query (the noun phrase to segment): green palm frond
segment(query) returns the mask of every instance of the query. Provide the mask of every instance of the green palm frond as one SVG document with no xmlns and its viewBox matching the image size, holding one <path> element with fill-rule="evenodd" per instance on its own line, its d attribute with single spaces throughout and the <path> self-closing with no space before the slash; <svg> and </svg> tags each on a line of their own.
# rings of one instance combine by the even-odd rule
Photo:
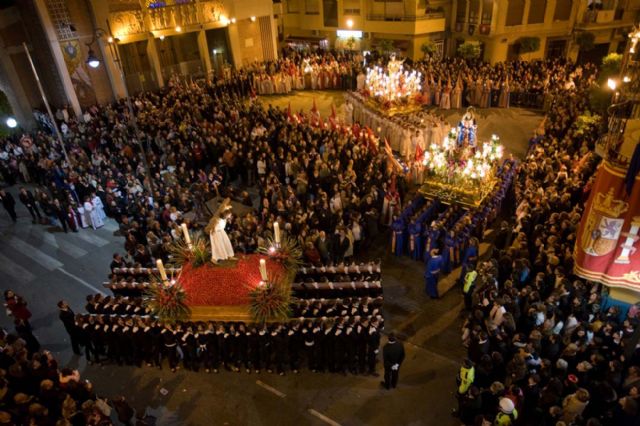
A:
<svg viewBox="0 0 640 426">
<path fill-rule="evenodd" d="M 144 304 L 161 322 L 172 323 L 187 320 L 191 314 L 190 308 L 186 304 L 186 300 L 187 296 L 182 286 L 178 283 L 171 285 L 165 285 L 159 277 L 152 276 L 150 286 L 145 293 Z"/>
<path fill-rule="evenodd" d="M 257 249 L 259 253 L 269 256 L 270 259 L 282 264 L 289 274 L 293 274 L 294 275 L 303 263 L 302 258 L 303 251 L 296 239 L 287 235 L 281 235 L 280 244 L 278 248 L 272 235 L 268 235 L 266 238 L 266 246 L 261 246 Z"/>
<path fill-rule="evenodd" d="M 170 261 L 169 265 L 173 267 L 180 268 L 192 261 L 193 268 L 198 267 L 204 264 L 209 260 L 210 256 L 206 240 L 201 234 L 196 234 L 191 236 L 192 244 L 192 249 L 190 249 L 184 239 L 172 242 L 169 248 Z"/>
<path fill-rule="evenodd" d="M 268 321 L 283 321 L 289 319 L 290 309 L 290 304 L 292 301 L 292 292 L 291 283 L 287 274 L 283 275 L 269 275 L 268 281 L 265 285 L 255 288 L 249 293 L 250 299 L 250 304 L 249 311 L 254 321 L 258 323 L 264 323 Z"/>
</svg>

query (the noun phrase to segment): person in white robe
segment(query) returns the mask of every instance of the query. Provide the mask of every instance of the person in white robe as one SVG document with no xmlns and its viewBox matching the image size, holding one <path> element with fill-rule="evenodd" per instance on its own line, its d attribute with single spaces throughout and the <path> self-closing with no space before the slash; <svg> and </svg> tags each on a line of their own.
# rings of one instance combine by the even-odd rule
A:
<svg viewBox="0 0 640 426">
<path fill-rule="evenodd" d="M 105 212 L 104 205 L 99 197 L 94 193 L 93 192 L 93 197 L 91 201 L 95 208 L 98 214 L 102 221 L 104 221 L 107 217 Z"/>
<path fill-rule="evenodd" d="M 89 222 L 94 230 L 99 228 L 103 226 L 104 222 L 97 211 L 95 207 L 92 203 L 89 197 L 87 197 L 83 205 L 84 209 L 84 215 L 88 224 Z"/>
<path fill-rule="evenodd" d="M 80 224 L 81 228 L 88 228 L 90 222 L 87 221 L 87 217 L 85 215 L 85 211 L 83 205 L 78 205 L 77 207 L 78 215 L 80 218 Z"/>
<path fill-rule="evenodd" d="M 231 212 L 230 199 L 227 198 L 223 201 L 205 229 L 205 231 L 209 233 L 211 246 L 211 263 L 217 263 L 220 261 L 234 258 L 234 253 L 232 244 L 225 230 L 226 224 Z"/>
</svg>

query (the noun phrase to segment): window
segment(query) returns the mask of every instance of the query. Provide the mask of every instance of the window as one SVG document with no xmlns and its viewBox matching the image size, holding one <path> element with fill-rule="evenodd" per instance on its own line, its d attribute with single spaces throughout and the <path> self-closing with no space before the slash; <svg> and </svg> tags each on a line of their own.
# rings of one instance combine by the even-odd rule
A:
<svg viewBox="0 0 640 426">
<path fill-rule="evenodd" d="M 459 0 L 457 4 L 456 18 L 456 22 L 459 23 L 464 23 L 466 20 L 467 5 L 468 1 L 466 0 Z"/>
<path fill-rule="evenodd" d="M 298 13 L 299 11 L 299 0 L 287 0 L 287 13 Z"/>
<path fill-rule="evenodd" d="M 565 0 L 561 1 L 556 1 L 556 7 L 554 13 L 554 21 L 564 21 L 569 20 L 571 15 L 572 7 L 573 0 Z"/>
<path fill-rule="evenodd" d="M 527 22 L 529 24 L 537 24 L 544 23 L 545 13 L 546 12 L 547 0 L 531 0 L 530 5 L 529 14 Z"/>
<path fill-rule="evenodd" d="M 320 7 L 319 0 L 305 0 L 305 13 L 311 15 L 319 15 L 320 13 Z"/>
<path fill-rule="evenodd" d="M 479 18 L 480 0 L 470 0 L 469 11 L 469 24 L 477 24 Z"/>
<path fill-rule="evenodd" d="M 324 26 L 329 27 L 338 27 L 338 5 L 337 0 L 323 0 L 323 8 Z"/>
<path fill-rule="evenodd" d="M 522 21 L 524 12 L 525 0 L 509 0 L 505 25 L 508 26 L 513 26 L 522 25 Z"/>
<path fill-rule="evenodd" d="M 486 25 L 490 25 L 492 21 L 493 5 L 493 0 L 483 0 L 482 17 L 482 19 L 481 24 Z"/>
</svg>

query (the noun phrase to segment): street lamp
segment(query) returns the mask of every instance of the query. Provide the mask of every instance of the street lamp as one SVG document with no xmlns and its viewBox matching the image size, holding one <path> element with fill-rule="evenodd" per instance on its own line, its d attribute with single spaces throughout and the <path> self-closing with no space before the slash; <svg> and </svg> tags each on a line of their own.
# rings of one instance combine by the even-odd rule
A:
<svg viewBox="0 0 640 426">
<path fill-rule="evenodd" d="M 100 61 L 95 55 L 92 49 L 90 47 L 89 49 L 86 62 L 88 66 L 94 69 L 98 68 L 100 65 Z"/>
<path fill-rule="evenodd" d="M 6 125 L 10 128 L 12 129 L 17 127 L 18 124 L 15 118 L 11 117 L 8 117 L 6 120 Z"/>
<path fill-rule="evenodd" d="M 610 77 L 607 81 L 607 85 L 609 89 L 614 90 L 616 90 L 617 84 L 615 80 L 611 78 Z"/>
</svg>

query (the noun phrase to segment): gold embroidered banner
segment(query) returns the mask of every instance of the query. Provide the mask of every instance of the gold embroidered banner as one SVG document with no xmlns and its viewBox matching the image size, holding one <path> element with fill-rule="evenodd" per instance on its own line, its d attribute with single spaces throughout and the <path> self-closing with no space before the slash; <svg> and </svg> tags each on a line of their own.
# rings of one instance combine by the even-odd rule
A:
<svg viewBox="0 0 640 426">
<path fill-rule="evenodd" d="M 69 40 L 60 42 L 60 46 L 63 53 L 64 60 L 72 82 L 76 95 L 81 106 L 89 106 L 96 103 L 96 95 L 85 62 L 86 58 L 82 51 L 78 40 Z"/>
<path fill-rule="evenodd" d="M 574 252 L 575 256 L 575 272 L 581 277 L 611 286 L 628 288 L 636 291 L 640 291 L 640 251 L 637 244 L 640 239 L 640 178 L 637 177 L 630 195 L 625 190 L 625 170 L 613 166 L 604 160 L 599 168 L 578 230 Z"/>
</svg>

